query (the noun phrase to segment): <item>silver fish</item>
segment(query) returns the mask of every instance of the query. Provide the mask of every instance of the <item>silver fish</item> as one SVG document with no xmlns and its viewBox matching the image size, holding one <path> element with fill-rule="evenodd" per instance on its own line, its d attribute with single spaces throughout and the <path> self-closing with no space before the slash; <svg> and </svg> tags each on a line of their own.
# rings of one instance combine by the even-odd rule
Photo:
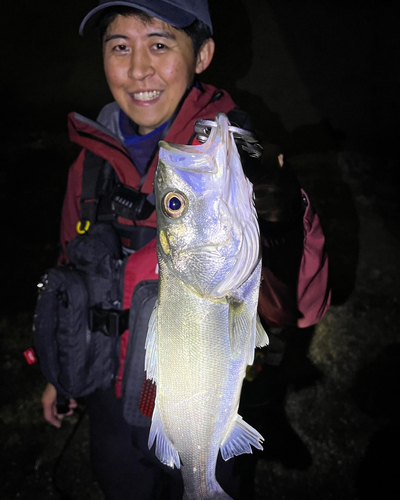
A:
<svg viewBox="0 0 400 500">
<path fill-rule="evenodd" d="M 251 445 L 262 450 L 262 436 L 238 415 L 239 399 L 247 365 L 252 364 L 255 346 L 267 345 L 268 338 L 260 323 L 257 310 L 261 268 L 259 232 L 251 184 L 244 175 L 227 116 L 220 113 L 207 141 L 199 146 L 185 146 L 161 142 L 159 160 L 154 182 L 158 225 L 159 295 L 150 321 L 146 343 L 146 376 L 157 384 L 157 393 L 149 438 L 149 449 L 156 441 L 155 452 L 160 461 L 168 466 L 181 468 L 184 485 L 184 499 L 230 499 L 215 479 L 215 471 L 218 452 L 226 460 L 236 455 L 252 452 Z"/>
</svg>

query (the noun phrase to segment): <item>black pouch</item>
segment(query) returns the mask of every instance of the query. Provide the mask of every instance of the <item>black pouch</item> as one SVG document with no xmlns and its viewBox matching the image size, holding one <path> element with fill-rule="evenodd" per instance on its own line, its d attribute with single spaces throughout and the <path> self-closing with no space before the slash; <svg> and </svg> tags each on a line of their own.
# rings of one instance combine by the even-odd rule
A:
<svg viewBox="0 0 400 500">
<path fill-rule="evenodd" d="M 72 264 L 51 269 L 45 275 L 40 285 L 34 320 L 33 330 L 36 350 L 42 370 L 48 381 L 54 385 L 59 393 L 67 397 L 80 397 L 88 395 L 98 388 L 106 389 L 110 387 L 117 373 L 119 354 L 119 338 L 127 326 L 129 310 L 121 311 L 124 262 L 121 258 L 119 238 L 112 226 L 105 224 L 93 225 L 89 232 L 74 238 L 67 249 Z"/>
<path fill-rule="evenodd" d="M 158 280 L 146 280 L 138 283 L 133 292 L 130 309 L 129 326 L 129 338 L 124 366 L 122 385 L 123 413 L 125 419 L 130 425 L 141 426 L 150 426 L 150 419 L 141 413 L 139 407 L 139 403 L 143 382 L 145 378 L 144 364 L 145 360 L 145 345 L 147 334 L 149 320 L 155 304 L 158 294 Z"/>
</svg>

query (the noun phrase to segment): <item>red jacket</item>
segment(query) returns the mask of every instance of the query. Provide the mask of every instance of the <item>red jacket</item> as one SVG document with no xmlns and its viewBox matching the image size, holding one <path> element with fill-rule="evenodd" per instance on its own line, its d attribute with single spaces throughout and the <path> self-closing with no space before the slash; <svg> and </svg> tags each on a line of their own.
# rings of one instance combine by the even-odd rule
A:
<svg viewBox="0 0 400 500">
<path fill-rule="evenodd" d="M 312 213 L 309 203 L 303 216 L 304 232 L 304 248 L 298 277 L 297 290 L 294 295 L 297 296 L 296 314 L 287 314 L 282 305 L 287 303 L 285 297 L 288 293 L 285 284 L 281 282 L 264 266 L 263 271 L 264 280 L 260 290 L 259 312 L 268 323 L 282 327 L 289 322 L 289 318 L 297 317 L 297 326 L 306 327 L 315 324 L 323 317 L 330 303 L 330 293 L 328 283 L 328 262 L 324 247 L 324 237 L 318 216 Z M 70 169 L 67 188 L 62 211 L 61 230 L 61 242 L 65 257 L 66 244 L 77 235 L 76 226 L 80 218 L 80 211 L 83 162 L 86 148 L 110 162 L 122 183 L 137 190 L 141 179 L 126 149 L 110 130 L 108 123 L 102 125 L 87 119 L 75 113 L 70 113 L 69 118 L 70 139 L 84 148 Z M 199 119 L 213 119 L 218 112 L 228 112 L 235 108 L 235 104 L 227 93 L 219 91 L 210 85 L 203 84 L 202 90 L 194 87 L 188 95 L 165 137 L 166 141 L 185 144 L 193 142 L 194 122 Z M 153 179 L 158 160 L 158 153 L 153 160 L 141 191 L 147 194 L 153 192 Z M 137 225 L 156 227 L 156 217 L 154 212 L 147 220 L 137 221 Z M 124 360 L 127 339 L 125 334 L 121 347 L 121 368 Z M 120 219 L 124 224 L 132 224 L 131 221 Z M 125 305 L 129 304 L 129 297 L 124 297 Z M 151 249 L 155 254 L 155 244 Z M 155 259 L 153 254 L 150 259 Z"/>
<path fill-rule="evenodd" d="M 65 253 L 66 244 L 77 235 L 76 225 L 80 218 L 80 204 L 83 163 L 86 148 L 110 162 L 118 176 L 121 183 L 133 188 L 137 189 L 141 179 L 125 147 L 102 126 L 75 113 L 70 113 L 69 118 L 69 125 L 70 139 L 84 148 L 70 169 L 67 188 L 62 211 L 60 242 Z M 213 86 L 203 84 L 203 89 L 193 88 L 185 100 L 165 138 L 166 141 L 186 144 L 190 143 L 193 137 L 195 121 L 199 119 L 213 119 L 218 112 L 228 112 L 236 107 L 233 101 L 227 93 L 218 91 Z M 153 179 L 158 160 L 158 153 L 153 160 L 144 184 L 141 189 L 142 193 L 150 194 L 153 190 Z M 143 225 L 156 228 L 156 220 L 155 211 L 151 216 L 146 220 L 137 221 L 138 226 Z M 214 96 L 221 94 L 218 100 L 213 101 Z M 120 222 L 132 223 L 126 220 Z"/>
</svg>

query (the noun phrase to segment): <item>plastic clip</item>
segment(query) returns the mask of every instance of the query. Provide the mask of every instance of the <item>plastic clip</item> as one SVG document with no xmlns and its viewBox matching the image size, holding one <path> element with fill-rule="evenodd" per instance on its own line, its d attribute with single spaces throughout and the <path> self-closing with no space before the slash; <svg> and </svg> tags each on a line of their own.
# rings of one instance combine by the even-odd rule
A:
<svg viewBox="0 0 400 500">
<path fill-rule="evenodd" d="M 90 226 L 90 221 L 88 220 L 79 220 L 76 226 L 76 230 L 78 234 L 83 234 L 87 232 Z M 82 229 L 82 224 L 84 221 L 84 226 Z"/>
<path fill-rule="evenodd" d="M 263 149 L 259 142 L 257 136 L 252 132 L 235 126 L 229 125 L 229 130 L 233 135 L 233 137 L 237 146 L 241 146 L 252 158 L 261 158 Z M 215 120 L 210 120 L 202 119 L 195 122 L 194 128 L 197 138 L 200 143 L 205 143 L 209 136 L 212 128 L 216 128 L 217 124 Z"/>
</svg>

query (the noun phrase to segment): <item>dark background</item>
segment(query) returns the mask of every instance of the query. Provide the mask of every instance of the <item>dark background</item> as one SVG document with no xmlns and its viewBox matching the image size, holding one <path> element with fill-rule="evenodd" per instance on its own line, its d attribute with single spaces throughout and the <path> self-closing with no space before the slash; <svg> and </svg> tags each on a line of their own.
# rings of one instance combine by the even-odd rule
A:
<svg viewBox="0 0 400 500">
<path fill-rule="evenodd" d="M 397 6 L 385 1 L 281 0 L 212 0 L 211 4 L 217 50 L 212 66 L 203 79 L 230 92 L 240 107 L 249 112 L 264 143 L 280 144 L 319 213 L 326 236 L 330 260 L 333 306 L 317 328 L 283 332 L 287 347 L 282 367 L 264 371 L 274 406 L 262 417 L 267 451 L 260 457 L 256 477 L 256 499 L 364 499 L 372 492 L 379 497 L 398 498 L 397 472 L 399 463 L 389 458 L 400 442 L 396 406 L 399 402 L 400 322 L 398 152 L 400 98 L 399 37 Z M 40 1 L 9 4 L 2 17 L 2 137 L 0 183 L 3 258 L 0 332 L 2 384 L 0 388 L 2 498 L 68 498 L 102 498 L 89 468 L 87 424 L 83 409 L 60 432 L 47 426 L 42 420 L 39 400 L 44 380 L 37 365 L 27 366 L 21 352 L 32 345 L 31 326 L 38 278 L 56 260 L 60 211 L 69 167 L 79 149 L 68 142 L 66 115 L 73 110 L 94 119 L 103 105 L 111 100 L 102 72 L 101 47 L 96 37 L 80 38 L 78 24 L 96 2 L 87 0 L 60 2 Z M 53 479 L 56 464 L 63 493 L 55 491 Z M 57 460 L 69 436 L 72 440 L 62 458 L 62 467 Z M 82 420 L 75 435 L 70 435 L 81 416 Z"/>
<path fill-rule="evenodd" d="M 355 2 L 305 0 L 299 1 L 211 0 L 217 50 L 213 63 L 204 75 L 205 80 L 230 91 L 238 105 L 250 113 L 257 131 L 266 141 L 280 145 L 288 158 L 311 152 L 339 152 L 353 168 L 375 178 L 377 183 L 390 183 L 397 172 L 398 118 L 400 105 L 398 56 L 400 47 L 395 6 L 390 2 L 369 1 Z M 4 243 L 9 255 L 17 260 L 17 266 L 5 266 L 7 289 L 2 305 L 5 311 L 19 307 L 22 299 L 34 300 L 30 286 L 21 295 L 20 282 L 30 283 L 55 259 L 60 209 L 68 167 L 78 151 L 67 141 L 66 113 L 75 111 L 94 119 L 103 105 L 112 100 L 103 76 L 100 44 L 95 35 L 85 38 L 78 36 L 78 25 L 95 2 L 85 1 L 53 2 L 41 0 L 35 2 L 15 3 L 8 7 L 3 18 L 2 40 L 3 134 L 1 183 L 4 221 L 9 236 Z M 34 250 L 35 258 L 29 258 Z"/>
</svg>

